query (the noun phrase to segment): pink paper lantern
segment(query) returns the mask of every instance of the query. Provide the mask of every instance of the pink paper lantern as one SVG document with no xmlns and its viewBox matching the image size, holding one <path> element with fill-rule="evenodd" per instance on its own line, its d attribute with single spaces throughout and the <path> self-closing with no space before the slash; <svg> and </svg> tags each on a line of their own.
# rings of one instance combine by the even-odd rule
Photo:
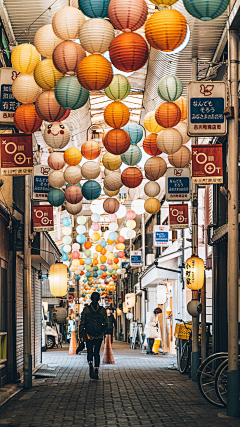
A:
<svg viewBox="0 0 240 427">
<path fill-rule="evenodd" d="M 72 254 L 72 259 L 78 259 L 80 255 L 81 254 L 77 251 L 73 251 Z"/>
<path fill-rule="evenodd" d="M 128 210 L 126 214 L 126 217 L 130 220 L 131 220 L 135 219 L 136 215 L 136 213 L 132 210 Z"/>
<path fill-rule="evenodd" d="M 112 265 L 113 264 L 112 260 L 107 260 L 107 264 L 110 265 Z"/>
<path fill-rule="evenodd" d="M 125 255 L 124 251 L 118 251 L 117 255 L 119 259 L 120 258 L 123 258 Z"/>
<path fill-rule="evenodd" d="M 93 231 L 99 231 L 101 227 L 99 223 L 93 223 L 91 227 Z"/>
<path fill-rule="evenodd" d="M 106 267 L 105 265 L 101 265 L 100 268 L 102 271 L 105 271 Z"/>
<path fill-rule="evenodd" d="M 117 239 L 117 240 L 119 243 L 123 243 L 125 240 L 125 238 L 123 236 L 119 235 Z"/>
<path fill-rule="evenodd" d="M 116 222 L 117 220 L 117 216 L 114 212 L 114 214 L 109 214 L 108 217 L 111 223 L 112 222 Z"/>
<path fill-rule="evenodd" d="M 129 32 L 131 31 L 135 31 L 141 27 L 142 27 L 145 22 L 147 18 L 148 9 L 145 0 L 111 0 L 108 10 L 108 15 L 110 20 L 114 27 L 121 31 Z"/>
</svg>

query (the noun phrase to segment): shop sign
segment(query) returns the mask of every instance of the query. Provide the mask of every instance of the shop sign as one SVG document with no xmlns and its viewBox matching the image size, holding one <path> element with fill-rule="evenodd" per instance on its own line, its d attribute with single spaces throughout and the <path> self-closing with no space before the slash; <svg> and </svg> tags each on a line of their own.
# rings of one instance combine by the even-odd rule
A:
<svg viewBox="0 0 240 427">
<path fill-rule="evenodd" d="M 189 224 L 188 211 L 188 205 L 186 204 L 177 204 L 173 205 L 169 205 L 169 221 L 170 229 L 179 229 L 188 228 Z"/>
<path fill-rule="evenodd" d="M 218 184 L 223 182 L 223 177 L 222 154 L 222 144 L 214 144 L 212 145 L 196 145 L 192 146 L 192 179 L 193 183 L 200 184 Z"/>
<path fill-rule="evenodd" d="M 155 225 L 153 228 L 153 246 L 156 247 L 165 247 L 169 246 L 169 226 L 161 225 Z"/>
<path fill-rule="evenodd" d="M 36 200 L 43 200 L 47 201 L 49 191 L 52 189 L 48 181 L 49 174 L 53 171 L 52 170 L 48 165 L 36 165 L 38 166 L 34 166 L 34 170 L 33 191 L 33 199 Z"/>
<path fill-rule="evenodd" d="M 141 251 L 130 251 L 130 265 L 133 266 L 138 267 L 136 266 L 141 266 L 142 264 L 142 255 Z"/>
<path fill-rule="evenodd" d="M 37 206 L 33 206 L 33 230 L 38 232 L 43 231 L 49 231 L 54 230 L 53 209 L 54 208 L 50 205 L 41 205 Z"/>
<path fill-rule="evenodd" d="M 0 69 L 0 124 L 9 123 L 14 123 L 14 113 L 21 104 L 12 94 L 12 85 L 14 81 L 20 74 L 19 72 L 10 67 L 4 67 Z"/>
<path fill-rule="evenodd" d="M 190 200 L 191 196 L 191 181 L 190 170 L 188 167 L 184 168 L 180 168 L 168 167 L 166 174 L 166 201 L 185 201 Z"/>
<path fill-rule="evenodd" d="M 227 87 L 225 82 L 203 82 L 192 82 L 188 83 L 187 95 L 188 99 L 188 132 L 189 136 L 219 136 L 227 134 L 227 124 L 224 112 L 226 107 L 227 95 Z"/>
<path fill-rule="evenodd" d="M 1 175 L 17 176 L 33 174 L 33 162 L 32 139 L 32 135 L 18 134 L 0 134 L 1 150 Z"/>
<path fill-rule="evenodd" d="M 127 269 L 130 265 L 129 261 L 123 261 L 121 265 L 122 269 Z"/>
</svg>

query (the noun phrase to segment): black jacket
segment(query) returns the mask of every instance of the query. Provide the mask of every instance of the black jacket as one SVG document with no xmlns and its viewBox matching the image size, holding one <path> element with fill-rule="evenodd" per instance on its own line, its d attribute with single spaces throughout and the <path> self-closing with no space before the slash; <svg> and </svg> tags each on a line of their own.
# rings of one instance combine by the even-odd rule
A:
<svg viewBox="0 0 240 427">
<path fill-rule="evenodd" d="M 113 327 L 114 325 L 116 329 L 117 325 L 117 322 L 114 317 L 113 314 L 109 314 L 111 315 L 106 317 L 108 317 L 108 328 L 106 332 L 106 334 L 111 334 L 113 331 Z"/>
</svg>

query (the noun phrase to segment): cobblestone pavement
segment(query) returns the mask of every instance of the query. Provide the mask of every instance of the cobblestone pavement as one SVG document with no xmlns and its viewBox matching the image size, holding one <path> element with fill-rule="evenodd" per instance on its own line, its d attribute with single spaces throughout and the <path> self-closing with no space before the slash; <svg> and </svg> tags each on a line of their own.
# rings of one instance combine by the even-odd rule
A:
<svg viewBox="0 0 240 427">
<path fill-rule="evenodd" d="M 140 350 L 130 350 L 128 344 L 114 342 L 113 346 L 116 365 L 102 365 L 100 371 L 100 380 L 91 380 L 88 375 L 88 367 L 85 354 L 77 356 L 68 356 L 67 349 L 49 350 L 43 354 L 43 363 L 59 366 L 57 377 L 53 378 L 35 380 L 32 390 L 21 392 L 2 408 L 0 412 L 0 426 L 21 427 L 68 427 L 72 426 L 85 427 L 92 427 L 165 426 L 211 427 L 240 426 L 239 419 L 230 418 L 226 416 L 226 411 L 209 405 L 200 395 L 197 384 L 193 383 L 189 377 L 180 375 L 176 370 L 167 370 L 175 361 L 175 357 L 159 355 L 154 356 L 142 354 Z"/>
</svg>

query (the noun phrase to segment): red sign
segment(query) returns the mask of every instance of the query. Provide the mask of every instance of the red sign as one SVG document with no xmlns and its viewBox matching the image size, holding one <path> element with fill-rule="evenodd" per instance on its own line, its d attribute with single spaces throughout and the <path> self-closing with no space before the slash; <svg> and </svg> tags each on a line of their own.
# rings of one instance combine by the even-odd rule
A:
<svg viewBox="0 0 240 427">
<path fill-rule="evenodd" d="M 32 139 L 32 135 L 18 134 L 0 134 L 1 148 L 1 174 L 3 175 L 16 176 L 33 174 L 33 162 Z"/>
<path fill-rule="evenodd" d="M 175 204 L 173 205 L 169 205 L 169 214 L 170 228 L 173 229 L 179 229 L 188 228 L 189 224 L 188 215 L 188 205 L 186 204 Z"/>
<path fill-rule="evenodd" d="M 33 227 L 34 231 L 47 231 L 54 230 L 53 209 L 53 207 L 49 205 L 40 205 L 38 206 L 33 206 Z"/>
<path fill-rule="evenodd" d="M 192 146 L 192 182 L 198 184 L 218 184 L 223 182 L 222 152 L 222 144 L 214 144 L 212 145 L 197 145 Z"/>
</svg>

